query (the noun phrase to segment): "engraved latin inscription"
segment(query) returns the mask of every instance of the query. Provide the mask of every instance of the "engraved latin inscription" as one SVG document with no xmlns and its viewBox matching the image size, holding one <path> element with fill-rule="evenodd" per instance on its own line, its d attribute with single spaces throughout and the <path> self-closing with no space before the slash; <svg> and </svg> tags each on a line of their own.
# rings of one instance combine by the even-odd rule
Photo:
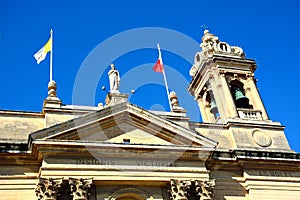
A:
<svg viewBox="0 0 300 200">
<path fill-rule="evenodd" d="M 280 177 L 291 177 L 290 173 L 282 171 L 261 171 L 263 170 L 259 171 L 259 175 L 261 176 L 265 176 Z"/>
<path fill-rule="evenodd" d="M 115 160 L 106 160 L 102 159 L 104 160 L 96 159 L 77 159 L 76 161 L 76 165 L 107 165 L 112 166 L 116 165 Z"/>
<path fill-rule="evenodd" d="M 130 162 L 123 161 L 121 160 L 103 159 L 83 158 L 85 159 L 75 159 L 76 165 L 100 165 L 113 166 L 125 164 L 140 166 L 153 167 L 177 167 L 176 163 L 171 161 L 155 160 L 133 160 Z"/>
</svg>

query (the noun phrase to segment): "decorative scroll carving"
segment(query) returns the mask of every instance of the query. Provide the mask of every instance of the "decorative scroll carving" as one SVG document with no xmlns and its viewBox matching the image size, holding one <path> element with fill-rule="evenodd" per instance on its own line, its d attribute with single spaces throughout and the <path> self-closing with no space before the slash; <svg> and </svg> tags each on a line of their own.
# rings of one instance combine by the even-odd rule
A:
<svg viewBox="0 0 300 200">
<path fill-rule="evenodd" d="M 220 54 L 229 54 L 235 56 L 237 56 L 243 58 L 245 56 L 242 48 L 235 46 L 231 46 L 225 42 L 221 42 L 218 37 L 211 33 L 207 30 L 204 31 L 204 35 L 202 38 L 202 42 L 200 45 L 200 46 L 202 49 L 202 55 L 205 57 L 215 54 L 215 53 Z"/>
<path fill-rule="evenodd" d="M 70 177 L 69 182 L 71 193 L 72 197 L 73 195 L 73 200 L 88 200 L 89 194 L 90 196 L 90 191 L 92 184 L 92 178 L 85 179 L 81 178 L 79 179 L 71 178 Z"/>
<path fill-rule="evenodd" d="M 56 200 L 58 195 L 60 191 L 63 180 L 62 178 L 55 179 L 51 178 L 39 178 L 39 180 L 36 186 L 35 191 L 38 200 Z"/>
<path fill-rule="evenodd" d="M 215 181 L 213 180 L 206 181 L 194 180 L 196 181 L 188 180 L 173 180 L 173 178 L 170 182 L 170 189 L 169 187 L 170 199 L 173 200 L 212 200 L 214 196 L 214 191 Z"/>
</svg>

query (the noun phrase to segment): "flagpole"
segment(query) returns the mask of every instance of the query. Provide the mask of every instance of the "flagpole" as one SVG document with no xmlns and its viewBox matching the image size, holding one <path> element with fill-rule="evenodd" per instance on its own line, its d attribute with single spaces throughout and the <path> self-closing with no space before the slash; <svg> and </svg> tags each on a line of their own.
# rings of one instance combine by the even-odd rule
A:
<svg viewBox="0 0 300 200">
<path fill-rule="evenodd" d="M 53 79 L 52 78 L 52 66 L 53 52 L 53 31 L 52 28 L 50 32 L 51 36 L 51 44 L 50 59 L 50 83 Z"/>
<path fill-rule="evenodd" d="M 164 69 L 164 67 L 162 71 L 163 75 L 165 84 L 168 100 L 170 109 L 170 111 L 172 111 L 172 107 L 169 96 L 170 96 L 169 93 L 169 91 L 167 82 L 166 75 Z M 163 65 L 162 56 L 161 57 L 161 52 L 160 47 L 158 42 L 157 45 L 159 53 L 159 58 L 161 62 L 162 66 Z"/>
</svg>

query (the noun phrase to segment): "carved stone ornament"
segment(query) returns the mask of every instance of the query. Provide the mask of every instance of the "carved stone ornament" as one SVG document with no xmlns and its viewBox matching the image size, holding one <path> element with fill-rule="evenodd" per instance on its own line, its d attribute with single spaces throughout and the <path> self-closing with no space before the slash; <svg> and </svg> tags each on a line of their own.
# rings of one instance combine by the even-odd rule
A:
<svg viewBox="0 0 300 200">
<path fill-rule="evenodd" d="M 215 180 L 203 181 L 203 182 L 196 180 L 195 183 L 196 190 L 196 194 L 201 198 L 198 199 L 203 200 L 212 200 L 214 196 L 214 194 Z"/>
<path fill-rule="evenodd" d="M 170 189 L 169 187 L 170 199 L 173 200 L 212 200 L 214 196 L 214 191 L 215 181 L 213 180 L 206 181 L 194 180 L 195 181 L 189 180 L 173 180 L 173 178 L 170 182 Z"/>
<path fill-rule="evenodd" d="M 60 191 L 63 180 L 63 178 L 59 178 L 55 179 L 51 178 L 39 178 L 39 180 L 36 186 L 35 191 L 38 200 L 56 200 L 58 195 Z"/>
<path fill-rule="evenodd" d="M 56 82 L 52 80 L 48 83 L 48 95 L 47 100 L 53 100 L 60 101 L 58 97 L 57 98 L 57 94 L 56 90 L 57 90 Z"/>
<path fill-rule="evenodd" d="M 262 147 L 268 147 L 272 144 L 272 140 L 268 134 L 261 130 L 257 129 L 253 131 L 252 134 L 253 141 L 258 145 Z"/>
<path fill-rule="evenodd" d="M 202 42 L 200 45 L 200 46 L 202 49 L 202 56 L 204 57 L 208 57 L 209 55 L 218 54 L 224 54 L 236 56 L 243 58 L 245 56 L 242 48 L 235 46 L 230 46 L 228 43 L 219 41 L 219 38 L 207 30 L 204 31 L 204 35 L 202 38 Z"/>
<path fill-rule="evenodd" d="M 70 177 L 69 182 L 71 193 L 72 197 L 73 195 L 73 200 L 88 200 L 90 194 L 90 190 L 92 185 L 92 178 L 85 179 L 81 178 L 77 179 L 75 178 L 71 178 Z"/>
<path fill-rule="evenodd" d="M 201 59 L 202 55 L 201 52 L 197 52 L 194 59 L 194 64 L 191 68 L 189 72 L 190 76 L 194 77 L 196 73 L 198 68 L 200 67 L 200 63 L 202 59 L 202 57 Z"/>
<path fill-rule="evenodd" d="M 169 95 L 170 100 L 172 108 L 172 112 L 180 112 L 185 110 L 179 105 L 179 103 L 178 98 L 176 93 L 173 91 L 171 91 Z"/>
<path fill-rule="evenodd" d="M 169 188 L 170 196 L 170 200 L 188 200 L 187 195 L 188 197 L 188 192 L 190 188 L 191 184 L 191 181 L 187 180 L 171 180 L 170 183 L 170 190 Z"/>
</svg>

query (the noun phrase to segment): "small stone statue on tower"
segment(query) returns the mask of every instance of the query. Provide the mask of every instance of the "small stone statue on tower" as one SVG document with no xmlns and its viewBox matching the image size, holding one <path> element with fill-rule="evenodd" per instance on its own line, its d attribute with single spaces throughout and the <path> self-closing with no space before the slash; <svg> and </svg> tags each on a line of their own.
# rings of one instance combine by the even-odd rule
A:
<svg viewBox="0 0 300 200">
<path fill-rule="evenodd" d="M 108 73 L 109 79 L 110 89 L 110 93 L 115 94 L 120 94 L 119 90 L 120 82 L 120 78 L 119 73 L 115 68 L 114 64 L 110 64 L 111 68 Z"/>
</svg>

